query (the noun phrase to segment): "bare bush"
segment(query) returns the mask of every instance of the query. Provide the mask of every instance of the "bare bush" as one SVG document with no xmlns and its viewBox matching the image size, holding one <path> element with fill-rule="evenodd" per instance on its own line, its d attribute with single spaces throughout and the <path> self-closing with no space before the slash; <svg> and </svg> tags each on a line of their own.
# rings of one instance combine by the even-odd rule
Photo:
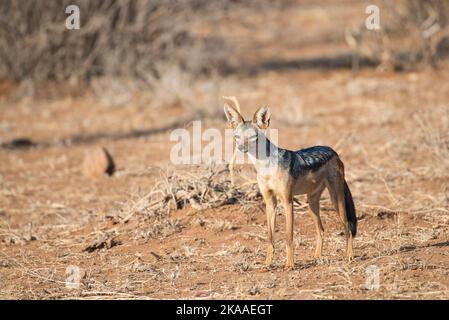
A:
<svg viewBox="0 0 449 320">
<path fill-rule="evenodd" d="M 448 172 L 449 168 L 449 108 L 443 109 L 445 108 L 437 109 L 433 111 L 434 116 L 440 118 L 441 124 L 439 127 L 434 124 L 438 124 L 438 120 L 433 120 L 428 116 L 420 116 L 416 115 L 415 119 L 421 129 L 422 134 L 425 145 L 430 151 L 435 160 L 435 164 L 433 168 L 440 175 L 446 176 Z"/>
<path fill-rule="evenodd" d="M 183 227 L 179 220 L 171 216 L 172 211 L 188 207 L 198 211 L 222 206 L 228 204 L 239 203 L 243 205 L 252 206 L 260 202 L 261 196 L 255 183 L 246 183 L 237 187 L 231 184 L 228 175 L 228 170 L 215 167 L 207 167 L 194 173 L 189 171 L 175 172 L 168 174 L 159 181 L 151 191 L 139 199 L 116 217 L 117 222 L 127 223 L 133 220 L 138 225 L 135 230 L 135 236 L 139 239 L 162 238 L 180 231 Z M 216 230 L 232 230 L 234 226 L 225 220 L 201 221 L 197 222 L 201 225 L 207 224 L 208 228 Z M 146 223 L 139 223 L 142 219 Z"/>
<path fill-rule="evenodd" d="M 43 1 L 5 0 L 0 3 L 0 78 L 18 81 L 30 79 L 35 83 L 46 80 L 67 80 L 78 81 L 100 76 L 118 77 L 123 76 L 137 78 L 150 83 L 160 78 L 165 69 L 164 65 L 175 65 L 182 70 L 195 74 L 207 73 L 223 64 L 225 51 L 220 40 L 196 36 L 192 33 L 192 22 L 211 11 L 214 6 L 221 6 L 223 1 L 213 2 L 202 0 L 185 0 L 181 1 L 163 0 L 107 0 L 103 1 L 87 0 L 79 0 L 81 26 L 79 30 L 67 30 L 65 23 L 66 16 L 65 9 L 71 3 L 67 0 Z"/>
<path fill-rule="evenodd" d="M 225 169 L 220 170 L 216 167 L 210 167 L 195 173 L 187 171 L 179 173 L 173 173 L 167 176 L 158 183 L 152 191 L 142 198 L 121 216 L 122 222 L 127 222 L 135 213 L 143 213 L 145 217 L 153 218 L 163 216 L 167 214 L 172 210 L 180 209 L 190 205 L 195 210 L 200 210 L 219 207 L 228 204 L 238 203 L 242 204 L 255 203 L 262 198 L 255 183 L 245 183 L 239 186 L 232 185 L 228 175 L 229 171 Z"/>
<path fill-rule="evenodd" d="M 442 52 L 449 37 L 449 3 L 445 0 L 409 0 L 387 1 L 379 1 L 381 24 L 379 30 L 368 30 L 364 23 L 354 28 L 348 28 L 345 35 L 347 43 L 353 50 L 354 56 L 353 67 L 357 68 L 360 58 L 365 58 L 379 63 L 382 68 L 389 69 L 402 69 L 412 66 L 421 61 L 436 68 L 437 59 L 449 53 Z"/>
</svg>

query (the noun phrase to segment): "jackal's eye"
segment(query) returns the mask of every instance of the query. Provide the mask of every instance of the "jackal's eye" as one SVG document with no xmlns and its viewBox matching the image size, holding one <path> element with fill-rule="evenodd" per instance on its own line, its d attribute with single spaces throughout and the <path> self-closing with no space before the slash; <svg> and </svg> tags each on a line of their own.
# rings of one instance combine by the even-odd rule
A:
<svg viewBox="0 0 449 320">
<path fill-rule="evenodd" d="M 237 135 L 234 136 L 236 140 L 239 140 L 240 139 L 240 135 L 235 134 Z"/>
</svg>

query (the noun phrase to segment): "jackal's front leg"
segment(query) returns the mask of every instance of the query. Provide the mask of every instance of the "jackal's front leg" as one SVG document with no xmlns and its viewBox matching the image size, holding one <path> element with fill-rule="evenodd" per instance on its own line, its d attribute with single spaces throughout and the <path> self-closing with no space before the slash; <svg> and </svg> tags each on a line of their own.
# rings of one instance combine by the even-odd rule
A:
<svg viewBox="0 0 449 320">
<path fill-rule="evenodd" d="M 294 222 L 293 209 L 293 202 L 291 197 L 286 197 L 283 201 L 286 217 L 286 232 L 287 242 L 286 246 L 287 256 L 285 267 L 286 270 L 293 269 L 294 267 L 294 261 L 293 238 L 293 226 Z"/>
<path fill-rule="evenodd" d="M 275 211 L 276 205 L 276 198 L 272 192 L 266 191 L 262 193 L 265 201 L 266 207 L 267 225 L 268 235 L 268 239 L 267 252 L 265 264 L 268 266 L 272 264 L 272 262 L 274 251 L 274 239 L 275 227 L 276 215 Z"/>
</svg>

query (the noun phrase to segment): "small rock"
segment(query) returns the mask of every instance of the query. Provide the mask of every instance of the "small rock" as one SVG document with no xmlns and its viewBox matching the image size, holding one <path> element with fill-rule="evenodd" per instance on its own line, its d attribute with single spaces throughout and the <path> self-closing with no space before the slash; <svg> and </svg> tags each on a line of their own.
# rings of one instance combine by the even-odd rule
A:
<svg viewBox="0 0 449 320">
<path fill-rule="evenodd" d="M 84 158 L 82 166 L 83 175 L 89 178 L 94 178 L 94 179 L 103 177 L 106 174 L 110 176 L 114 173 L 115 169 L 115 164 L 111 155 L 104 147 L 99 147 L 94 149 L 87 152 Z"/>
</svg>

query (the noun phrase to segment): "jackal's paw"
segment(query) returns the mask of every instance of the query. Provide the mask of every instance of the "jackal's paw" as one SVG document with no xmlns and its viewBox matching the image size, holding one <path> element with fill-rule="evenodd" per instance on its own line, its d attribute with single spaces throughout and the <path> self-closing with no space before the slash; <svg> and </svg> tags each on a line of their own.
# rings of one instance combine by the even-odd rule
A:
<svg viewBox="0 0 449 320">
<path fill-rule="evenodd" d="M 274 250 L 272 245 L 268 245 L 267 250 L 266 258 L 265 260 L 265 264 L 266 266 L 270 266 L 272 263 L 273 258 L 273 254 Z"/>
<path fill-rule="evenodd" d="M 285 271 L 289 271 L 294 269 L 294 265 L 293 261 L 287 261 L 284 268 Z"/>
<path fill-rule="evenodd" d="M 268 257 L 268 255 L 265 260 L 265 264 L 268 268 L 269 267 L 272 265 L 272 259 L 273 261 L 272 257 Z"/>
<path fill-rule="evenodd" d="M 276 266 L 273 264 L 267 264 L 263 266 L 260 270 L 262 272 L 271 272 L 275 270 L 276 270 Z"/>
</svg>

